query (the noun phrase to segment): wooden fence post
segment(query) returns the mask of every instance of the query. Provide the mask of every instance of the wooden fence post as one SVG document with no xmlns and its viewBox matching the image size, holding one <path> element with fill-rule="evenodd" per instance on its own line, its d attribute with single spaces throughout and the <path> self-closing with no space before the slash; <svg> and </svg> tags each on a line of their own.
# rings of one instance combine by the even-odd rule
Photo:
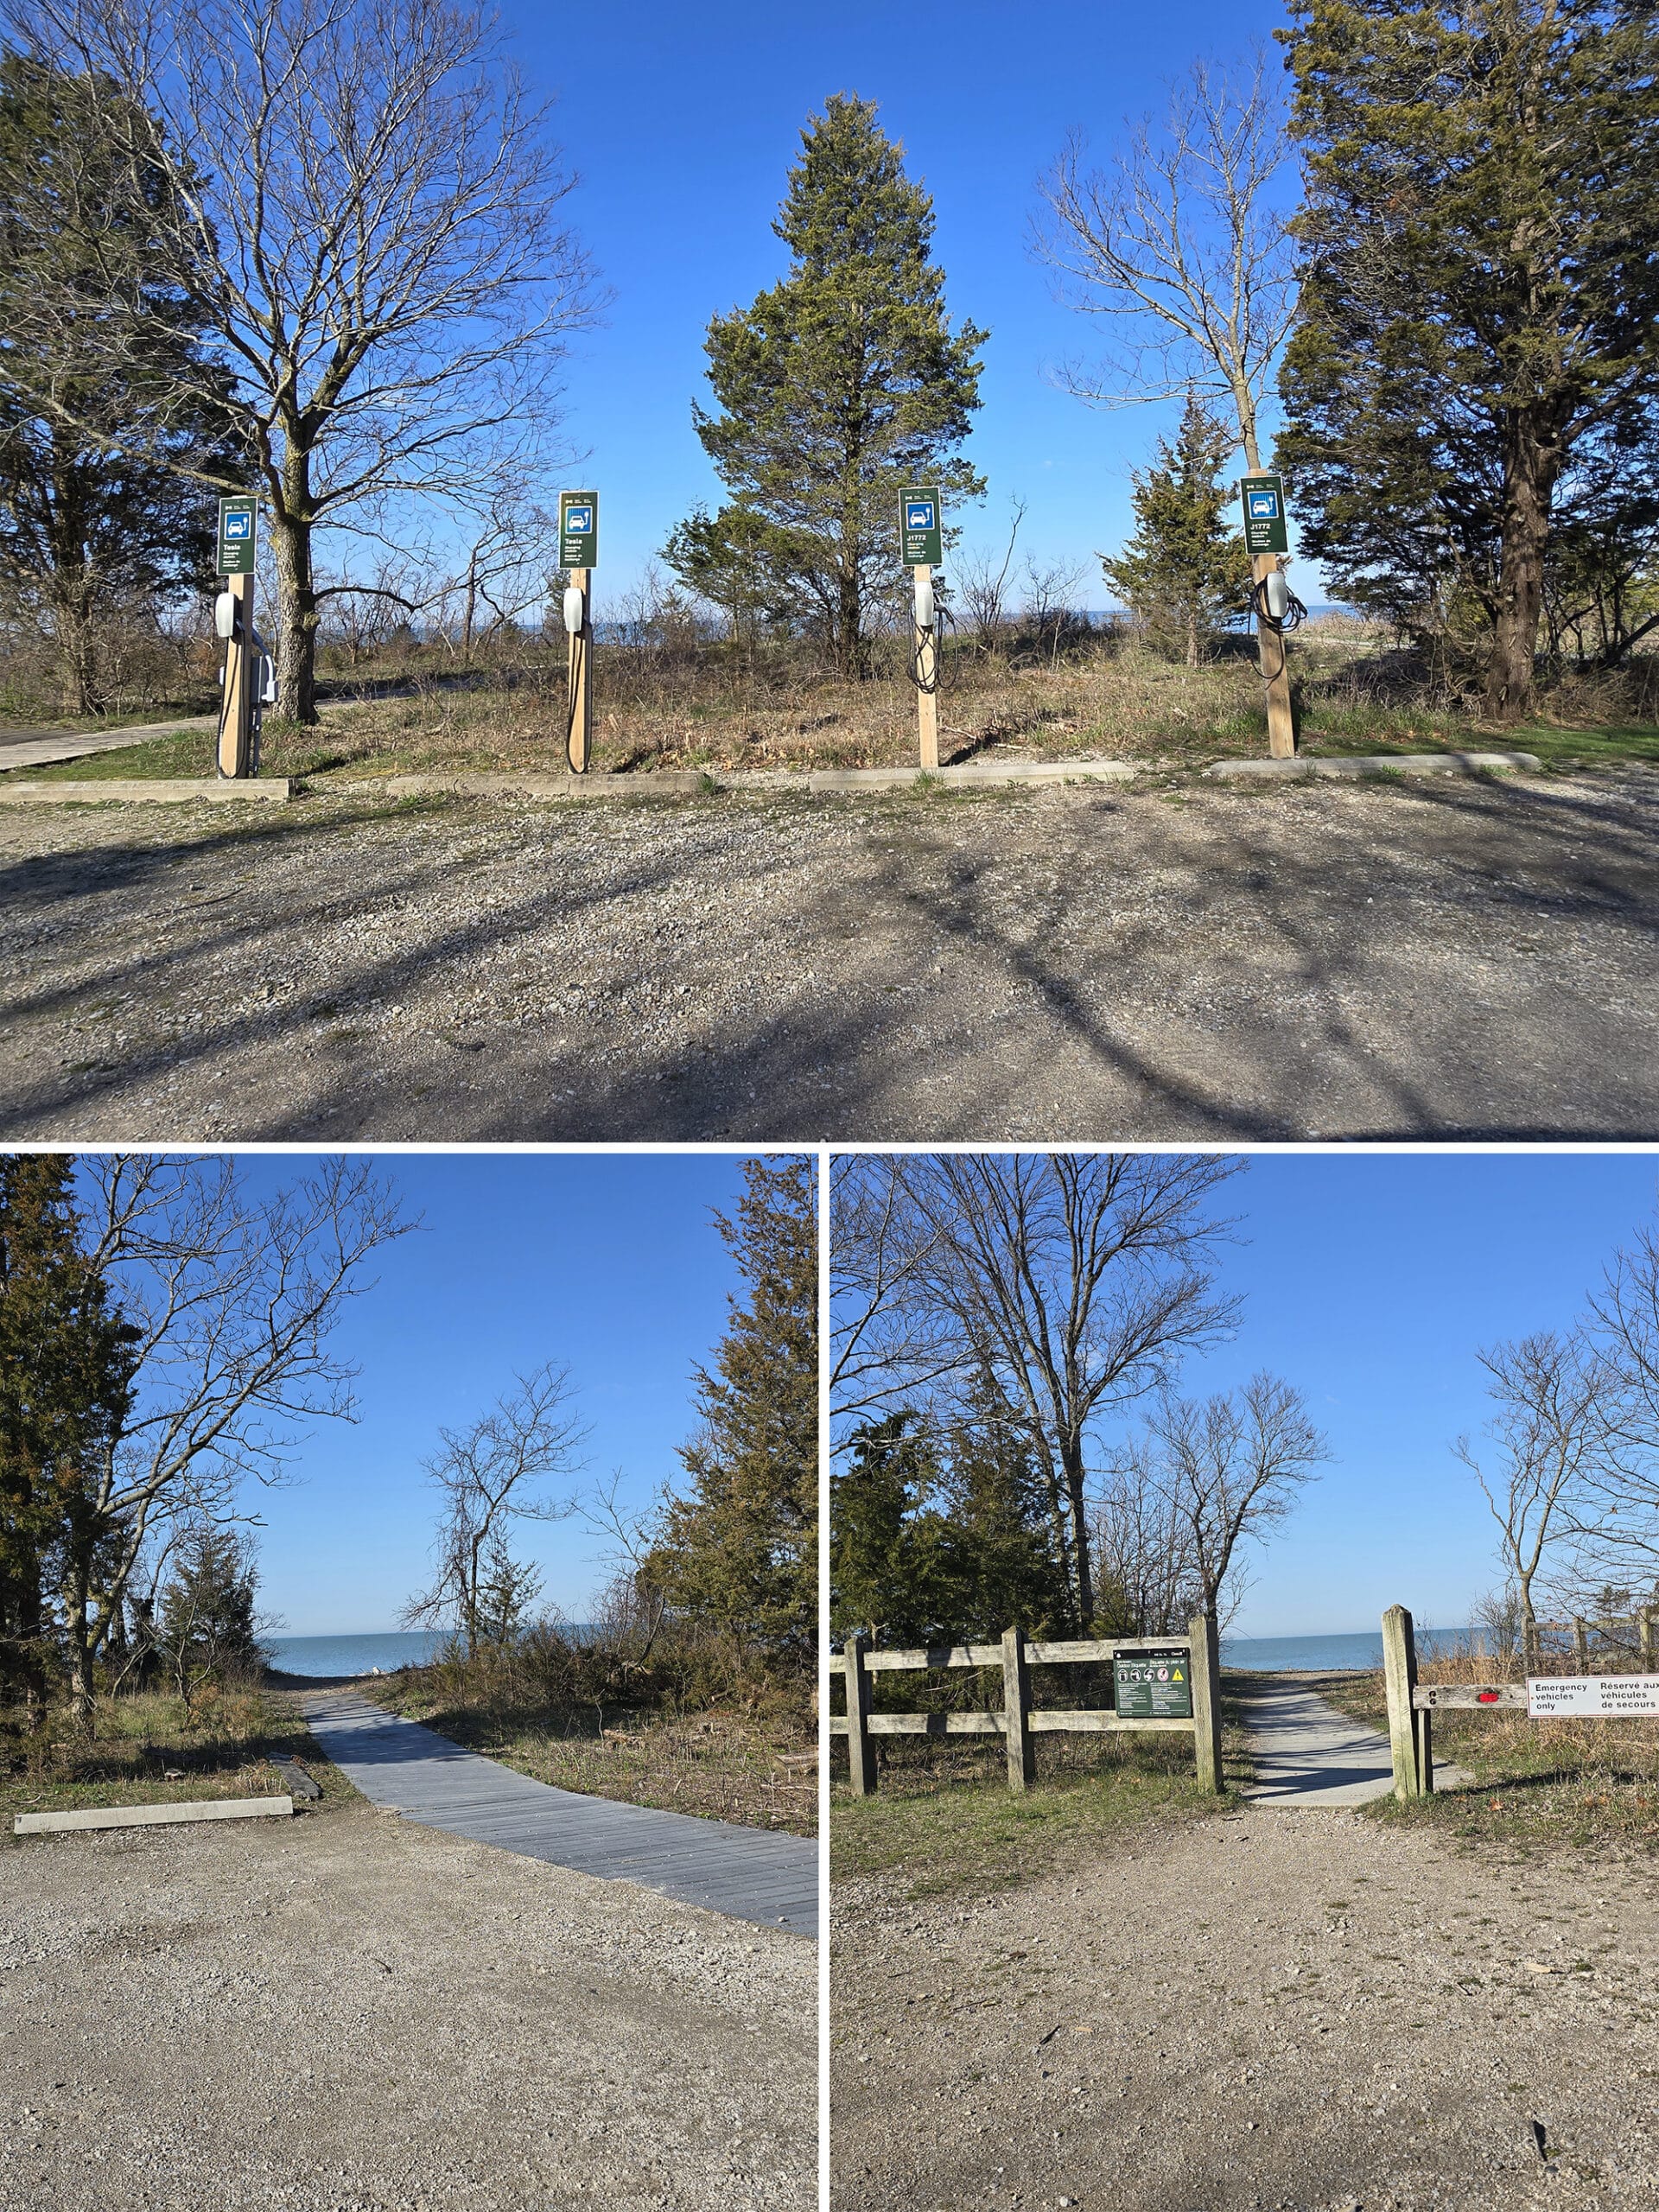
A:
<svg viewBox="0 0 1659 2212">
<path fill-rule="evenodd" d="M 1217 1624 L 1214 1619 L 1202 1615 L 1191 1619 L 1189 1626 L 1196 1777 L 1199 1789 L 1220 1795 L 1224 1789 L 1222 1757 Z"/>
<path fill-rule="evenodd" d="M 1580 1676 L 1589 1674 L 1588 1642 L 1586 1620 L 1582 1618 L 1574 1616 L 1572 1623 L 1573 1632 L 1577 1671 Z"/>
<path fill-rule="evenodd" d="M 1414 1714 L 1411 1700 L 1417 1679 L 1412 1616 L 1406 1608 L 1395 1605 L 1383 1614 L 1382 1623 L 1385 1681 L 1395 1796 L 1405 1801 L 1432 1791 L 1432 1749 L 1427 1713 Z"/>
<path fill-rule="evenodd" d="M 1652 1671 L 1656 1663 L 1656 1648 L 1659 1643 L 1659 1608 L 1647 1607 L 1643 1610 L 1639 1617 L 1639 1654 L 1643 1671 Z"/>
<path fill-rule="evenodd" d="M 1034 1778 L 1034 1745 L 1029 1726 L 1031 1700 L 1029 1672 L 1023 1630 L 1016 1626 L 1006 1630 L 1001 1640 L 1006 1747 L 1009 1787 L 1023 1792 Z"/>
<path fill-rule="evenodd" d="M 877 1780 L 874 1748 L 868 1724 L 870 1709 L 870 1680 L 864 1662 L 868 1640 L 861 1634 L 848 1637 L 844 1650 L 849 1777 L 853 1793 L 860 1797 L 875 1793 Z"/>
</svg>

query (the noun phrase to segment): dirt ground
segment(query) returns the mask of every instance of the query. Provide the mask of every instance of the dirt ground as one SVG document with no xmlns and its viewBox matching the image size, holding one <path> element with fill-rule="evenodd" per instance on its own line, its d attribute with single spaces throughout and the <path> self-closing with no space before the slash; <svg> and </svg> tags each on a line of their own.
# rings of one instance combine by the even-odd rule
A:
<svg viewBox="0 0 1659 2212">
<path fill-rule="evenodd" d="M 907 1903 L 893 1878 L 842 1885 L 836 1897 L 832 1964 L 832 2204 L 836 2212 L 950 2212 L 1074 2206 L 1092 2212 L 1522 2212 L 1535 2206 L 1651 2207 L 1659 2196 L 1659 1883 L 1651 1865 L 1543 1862 L 1511 1867 L 1352 1814 L 1255 1809 L 1160 1834 L 1033 1886 L 987 1897 Z"/>
<path fill-rule="evenodd" d="M 6 976 L 0 1135 L 68 1140 L 1047 1140 L 1659 1136 L 1659 775 L 1637 770 L 1571 779 L 1141 791 L 1072 786 L 1027 794 L 730 797 L 630 807 L 442 801 L 410 811 L 318 797 L 240 828 L 218 810 L 24 809 L 0 815 L 0 954 Z"/>
<path fill-rule="evenodd" d="M 302 2212 L 645 2212 L 804 2211 L 816 2202 L 817 2063 L 815 1946 L 679 1905 L 626 1883 L 604 1883 L 356 1808 L 296 1821 L 44 1839 L 6 1855 L 0 1876 L 0 2209 L 15 2212 L 231 2212 L 254 2206 Z"/>
</svg>

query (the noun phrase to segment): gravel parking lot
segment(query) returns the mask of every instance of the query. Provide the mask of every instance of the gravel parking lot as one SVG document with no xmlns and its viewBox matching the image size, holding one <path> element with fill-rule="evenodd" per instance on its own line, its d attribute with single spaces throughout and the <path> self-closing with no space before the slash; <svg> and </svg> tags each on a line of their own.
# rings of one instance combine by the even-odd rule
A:
<svg viewBox="0 0 1659 2212">
<path fill-rule="evenodd" d="M 836 1885 L 832 1955 L 832 2205 L 835 2212 L 1029 2212 L 1069 2205 L 1090 2212 L 1511 2212 L 1552 2205 L 1597 2212 L 1654 2205 L 1659 2185 L 1659 1884 L 1651 1864 L 1567 1861 L 1510 1866 L 1459 1855 L 1421 1831 L 1401 1832 L 1356 1814 L 1254 1810 L 1141 1838 L 1114 1855 L 1003 1896 L 907 1903 L 893 1877 Z"/>
<path fill-rule="evenodd" d="M 318 797 L 238 825 L 221 810 L 21 809 L 0 815 L 6 1056 L 0 1078 L 0 1131 L 11 1137 L 89 1140 L 1049 1140 L 1659 1136 L 1659 776 L 1634 771 L 1586 778 L 1138 791 L 1071 786 L 1021 794 L 729 797 L 633 807 L 448 800 L 397 808 Z"/>
<path fill-rule="evenodd" d="M 0 1855 L 0 2207 L 10 2212 L 233 2212 L 255 2206 L 285 2212 L 804 2212 L 816 2202 L 816 1960 L 813 1944 L 416 1827 L 363 1806 L 307 1819 L 44 1839 Z"/>
</svg>

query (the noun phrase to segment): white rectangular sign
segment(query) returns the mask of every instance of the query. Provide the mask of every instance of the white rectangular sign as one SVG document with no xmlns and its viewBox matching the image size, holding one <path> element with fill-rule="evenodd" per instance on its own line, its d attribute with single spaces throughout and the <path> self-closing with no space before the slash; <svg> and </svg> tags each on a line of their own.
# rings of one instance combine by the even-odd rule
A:
<svg viewBox="0 0 1659 2212">
<path fill-rule="evenodd" d="M 1530 1717 L 1659 1717 L 1659 1675 L 1527 1678 L 1528 1709 Z"/>
</svg>

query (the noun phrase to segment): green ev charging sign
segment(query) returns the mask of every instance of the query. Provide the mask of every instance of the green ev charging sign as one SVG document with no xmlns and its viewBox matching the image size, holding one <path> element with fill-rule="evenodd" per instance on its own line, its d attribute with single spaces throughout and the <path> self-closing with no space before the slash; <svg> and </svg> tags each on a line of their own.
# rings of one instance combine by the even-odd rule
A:
<svg viewBox="0 0 1659 2212">
<path fill-rule="evenodd" d="M 590 491 L 561 493 L 559 512 L 559 566 L 567 569 L 591 569 L 596 566 L 599 549 L 597 493 Z"/>
<path fill-rule="evenodd" d="M 900 490 L 900 516 L 903 564 L 908 567 L 938 567 L 943 564 L 942 505 L 938 486 L 906 486 Z"/>
<path fill-rule="evenodd" d="M 1253 556 L 1269 554 L 1286 555 L 1288 551 L 1287 521 L 1282 481 L 1277 475 L 1245 475 L 1240 481 L 1247 551 Z"/>
<path fill-rule="evenodd" d="M 238 496 L 219 499 L 217 573 L 222 576 L 251 574 L 255 567 L 257 500 L 253 496 Z"/>
<path fill-rule="evenodd" d="M 1192 1719 L 1191 1653 L 1184 1647 L 1115 1652 L 1113 1657 L 1116 1709 L 1120 1718 L 1129 1719 Z"/>
</svg>

